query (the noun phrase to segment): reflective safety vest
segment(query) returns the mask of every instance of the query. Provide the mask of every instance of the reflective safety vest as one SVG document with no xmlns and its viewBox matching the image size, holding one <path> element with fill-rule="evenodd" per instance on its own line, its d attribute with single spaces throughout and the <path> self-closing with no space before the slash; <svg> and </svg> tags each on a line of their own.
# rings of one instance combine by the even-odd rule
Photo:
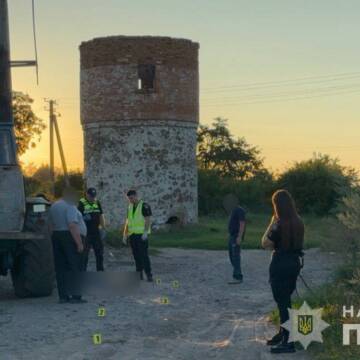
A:
<svg viewBox="0 0 360 360">
<path fill-rule="evenodd" d="M 142 213 L 143 203 L 143 201 L 139 201 L 134 212 L 134 205 L 130 203 L 128 208 L 127 221 L 128 227 L 128 231 L 129 235 L 133 234 L 137 234 L 139 235 L 144 233 L 145 231 L 145 219 Z M 150 230 L 149 228 L 149 232 L 150 234 Z"/>
<path fill-rule="evenodd" d="M 89 214 L 96 213 L 100 213 L 100 209 L 98 201 L 91 203 L 85 198 L 81 198 L 80 201 L 83 204 L 84 208 L 84 216 Z"/>
</svg>

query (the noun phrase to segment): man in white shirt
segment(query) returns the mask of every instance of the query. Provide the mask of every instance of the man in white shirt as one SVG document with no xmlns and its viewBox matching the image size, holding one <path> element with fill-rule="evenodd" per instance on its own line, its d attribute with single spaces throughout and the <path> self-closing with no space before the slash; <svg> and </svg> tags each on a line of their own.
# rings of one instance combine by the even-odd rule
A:
<svg viewBox="0 0 360 360">
<path fill-rule="evenodd" d="M 59 299 L 59 303 L 82 303 L 87 302 L 82 299 L 80 292 L 80 286 L 75 286 L 76 279 L 80 279 L 80 273 L 83 267 L 83 258 L 82 254 L 84 249 L 84 240 L 87 230 L 82 216 L 76 206 L 78 198 L 76 191 L 69 187 L 64 190 L 62 198 L 54 203 L 50 208 L 49 221 L 50 228 L 52 235 L 55 268 Z M 70 285 L 70 280 L 75 282 Z"/>
</svg>

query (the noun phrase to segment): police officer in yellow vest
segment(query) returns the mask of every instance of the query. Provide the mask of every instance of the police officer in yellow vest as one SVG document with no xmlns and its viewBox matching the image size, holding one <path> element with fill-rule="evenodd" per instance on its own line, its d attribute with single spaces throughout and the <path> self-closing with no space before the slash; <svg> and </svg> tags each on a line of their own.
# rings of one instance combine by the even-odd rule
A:
<svg viewBox="0 0 360 360">
<path fill-rule="evenodd" d="M 87 227 L 87 232 L 86 243 L 84 253 L 84 270 L 86 271 L 88 261 L 88 257 L 91 247 L 93 248 L 96 259 L 96 267 L 97 271 L 104 271 L 103 259 L 104 247 L 101 236 L 100 227 L 105 230 L 105 221 L 102 209 L 100 202 L 96 199 L 97 193 L 95 188 L 90 188 L 85 192 L 85 197 L 81 198 L 78 207 L 79 210 L 82 214 Z"/>
<path fill-rule="evenodd" d="M 129 203 L 123 236 L 123 242 L 126 246 L 129 240 L 136 266 L 136 271 L 139 272 L 140 279 L 143 279 L 143 272 L 144 270 L 148 281 L 152 282 L 153 280 L 150 260 L 148 252 L 148 237 L 151 231 L 151 226 L 150 219 L 152 214 L 150 206 L 141 200 L 138 199 L 137 194 L 135 190 L 130 190 L 127 192 L 127 196 Z"/>
</svg>

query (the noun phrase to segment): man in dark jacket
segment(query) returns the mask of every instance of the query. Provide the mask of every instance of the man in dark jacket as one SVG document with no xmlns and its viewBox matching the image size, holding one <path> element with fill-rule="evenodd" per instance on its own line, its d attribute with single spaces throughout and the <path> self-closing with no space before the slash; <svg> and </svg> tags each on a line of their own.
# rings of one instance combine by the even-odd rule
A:
<svg viewBox="0 0 360 360">
<path fill-rule="evenodd" d="M 232 284 L 237 284 L 243 282 L 243 277 L 241 267 L 241 244 L 244 238 L 245 232 L 246 221 L 245 216 L 245 210 L 237 204 L 233 208 L 230 215 L 228 226 L 229 237 L 228 240 L 229 257 L 233 270 L 233 281 L 228 282 Z"/>
</svg>

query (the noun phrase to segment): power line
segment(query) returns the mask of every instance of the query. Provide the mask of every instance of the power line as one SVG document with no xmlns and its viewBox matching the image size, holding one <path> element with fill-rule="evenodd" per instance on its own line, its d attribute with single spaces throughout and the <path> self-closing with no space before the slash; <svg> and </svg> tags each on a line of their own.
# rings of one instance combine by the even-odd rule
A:
<svg viewBox="0 0 360 360">
<path fill-rule="evenodd" d="M 235 85 L 216 87 L 210 88 L 212 87 L 202 89 L 202 93 L 215 92 L 220 92 L 224 90 L 240 89 L 239 91 L 256 88 L 263 87 L 267 87 L 288 86 L 293 85 L 297 83 L 302 83 L 309 84 L 314 83 L 334 81 L 345 80 L 349 78 L 356 78 L 360 76 L 360 72 L 351 72 L 349 73 L 336 74 L 328 75 L 316 76 L 300 78 L 292 79 L 277 81 L 261 82 L 244 84 L 240 85 L 239 84 Z"/>
<path fill-rule="evenodd" d="M 349 94 L 360 93 L 360 88 L 359 90 L 349 91 L 335 92 L 331 92 L 323 94 L 310 96 L 295 97 L 289 98 L 271 100 L 255 101 L 242 101 L 236 103 L 208 104 L 203 105 L 202 107 L 208 107 L 215 106 L 219 107 L 226 106 L 236 106 L 246 104 L 254 104 L 267 103 L 284 102 L 295 101 L 309 99 L 325 97 L 332 96 L 345 95 Z"/>
<path fill-rule="evenodd" d="M 360 78 L 360 72 L 348 72 L 350 73 L 345 73 L 325 75 L 308 77 L 276 81 L 265 82 L 251 83 L 240 85 L 224 86 L 220 87 L 206 88 L 201 89 L 201 93 L 205 93 L 210 92 L 207 90 L 215 90 L 214 92 L 218 92 L 216 90 L 227 89 L 239 89 L 239 91 L 243 91 L 255 89 L 260 88 L 264 88 L 282 86 L 291 86 L 296 85 L 301 86 L 314 84 L 331 82 L 336 81 L 351 80 L 355 79 Z M 67 101 L 77 101 L 81 100 L 77 97 L 62 97 L 58 99 L 63 99 Z M 307 80 L 316 79 L 313 81 L 307 81 Z"/>
<path fill-rule="evenodd" d="M 309 99 L 321 97 L 341 95 L 357 93 L 360 83 L 340 84 L 333 86 L 311 88 L 300 88 L 308 85 L 334 82 L 356 80 L 360 78 L 360 72 L 351 72 L 347 73 L 343 73 L 315 76 L 278 81 L 266 82 L 261 82 L 249 84 L 219 87 L 217 88 L 211 88 L 208 90 L 214 90 L 218 89 L 218 92 L 232 90 L 235 94 L 234 96 L 218 97 L 202 97 L 201 102 L 202 106 L 234 106 L 242 104 L 252 104 L 276 102 L 284 102 Z M 262 89 L 268 89 L 276 87 L 284 87 L 295 86 L 299 89 L 291 89 L 288 91 L 257 93 L 253 94 L 252 91 Z M 77 106 L 75 104 L 79 103 L 80 99 L 76 97 L 62 97 L 64 106 L 69 107 Z M 239 92 L 250 92 L 244 96 L 240 95 L 236 95 L 237 90 Z M 240 100 L 239 102 L 233 103 L 228 103 L 229 100 Z M 201 93 L 207 93 L 205 88 Z M 356 89 L 356 91 L 348 91 L 346 90 Z"/>
<path fill-rule="evenodd" d="M 329 87 L 315 88 L 311 88 L 295 90 L 277 92 L 273 92 L 244 95 L 228 97 L 216 98 L 206 98 L 200 102 L 204 104 L 212 102 L 215 106 L 214 101 L 216 102 L 221 101 L 221 105 L 222 104 L 227 101 L 235 100 L 260 99 L 269 99 L 279 97 L 283 97 L 287 98 L 292 97 L 298 95 L 322 94 L 326 95 L 327 94 L 331 95 L 333 92 L 338 93 L 337 89 L 338 90 L 346 90 L 357 89 L 360 87 L 360 83 L 354 84 L 341 85 Z"/>
<path fill-rule="evenodd" d="M 304 147 L 300 145 L 297 147 L 275 147 L 276 148 L 266 147 L 267 152 L 268 151 L 282 151 L 286 148 L 286 151 L 300 151 L 298 150 L 305 151 L 314 151 L 314 149 L 317 149 L 329 151 L 333 150 L 334 151 L 359 151 L 360 147 L 359 145 L 347 146 L 324 146 L 318 145 L 311 147 Z"/>
<path fill-rule="evenodd" d="M 205 99 L 200 101 L 202 108 L 211 107 L 236 106 L 240 105 L 282 102 L 287 102 L 334 96 L 338 96 L 352 94 L 356 94 L 360 92 L 360 84 L 354 84 L 346 86 L 340 86 L 324 88 L 303 90 L 299 90 L 291 92 L 284 92 L 264 94 L 256 94 L 240 97 L 215 98 L 211 99 Z M 63 107 L 72 108 L 79 106 L 74 102 L 63 103 Z M 310 96 L 295 96 L 303 94 L 314 94 Z M 226 102 L 229 100 L 236 100 L 241 100 L 237 102 Z M 350 89 L 357 89 L 355 90 L 347 91 Z M 340 91 L 334 91 L 336 90 L 342 90 Z"/>
</svg>

